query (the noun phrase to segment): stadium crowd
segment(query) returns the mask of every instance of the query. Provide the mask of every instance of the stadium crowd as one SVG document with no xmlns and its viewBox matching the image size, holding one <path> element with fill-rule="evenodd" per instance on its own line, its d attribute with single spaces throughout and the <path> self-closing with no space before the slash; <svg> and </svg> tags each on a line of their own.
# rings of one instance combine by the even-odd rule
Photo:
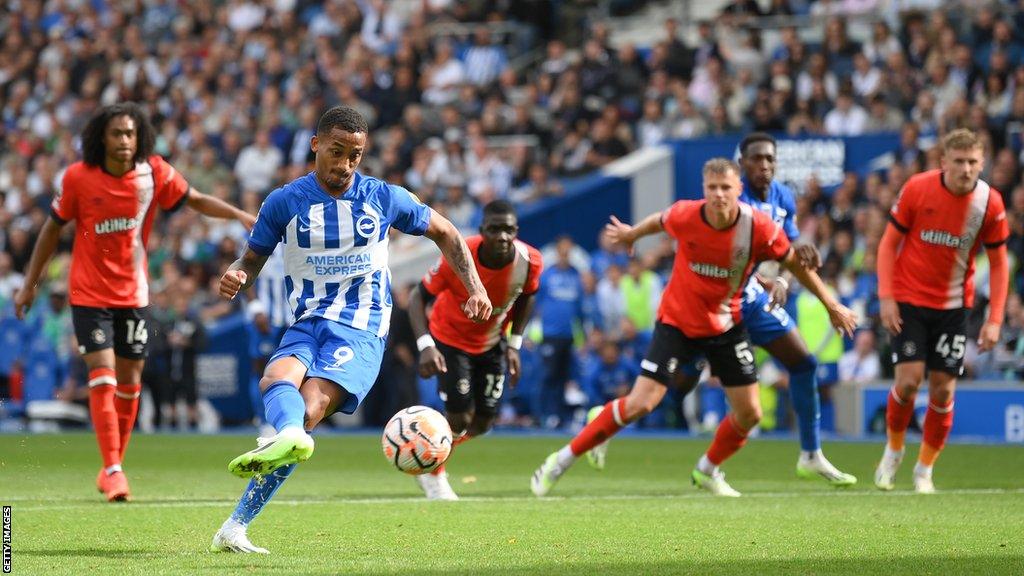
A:
<svg viewBox="0 0 1024 576">
<path fill-rule="evenodd" d="M 936 136 L 959 126 L 979 131 L 988 146 L 984 178 L 1003 194 L 1010 223 L 1011 291 L 1001 345 L 991 354 L 968 353 L 968 375 L 977 379 L 1024 379 L 1024 186 L 1021 182 L 1024 118 L 1024 3 L 948 7 L 922 12 L 879 9 L 901 3 L 882 0 L 795 2 L 775 0 L 765 12 L 753 1 L 731 1 L 717 18 L 697 23 L 690 35 L 672 18 L 643 45 L 613 41 L 613 26 L 590 2 L 400 0 L 232 0 L 226 3 L 54 1 L 8 3 L 0 48 L 0 342 L 0 399 L 10 393 L 6 382 L 34 355 L 52 357 L 58 397 L 73 397 L 81 379 L 61 277 L 66 274 L 70 234 L 48 270 L 48 296 L 38 299 L 29 329 L 10 318 L 10 303 L 65 167 L 79 158 L 78 135 L 91 113 L 103 105 L 131 99 L 146 107 L 158 131 L 157 148 L 195 187 L 254 213 L 269 190 L 310 170 L 309 138 L 322 108 L 341 103 L 361 111 L 371 126 L 371 148 L 361 170 L 407 187 L 469 234 L 478 224 L 481 207 L 493 198 L 509 198 L 520 206 L 563 193 L 561 180 L 593 171 L 636 149 L 669 140 L 761 130 L 793 136 L 900 132 L 893 166 L 863 178 L 851 173 L 836 191 L 824 191 L 813 178 L 799 186 L 798 222 L 804 237 L 814 239 L 824 258 L 823 277 L 867 319 L 863 333 L 846 346 L 813 326 L 815 312 L 794 293 L 804 336 L 821 363 L 836 366 L 831 382 L 865 380 L 889 373 L 886 335 L 872 320 L 878 308 L 874 255 L 893 199 L 910 174 L 937 166 Z M 537 314 L 545 328 L 528 350 L 533 376 L 507 398 L 507 422 L 556 424 L 572 417 L 568 407 L 602 403 L 631 383 L 672 257 L 669 242 L 633 259 L 606 244 L 588 255 L 566 238 L 548 252 L 546 280 L 572 281 L 576 298 L 545 297 Z M 216 281 L 245 241 L 245 229 L 182 211 L 160 220 L 149 242 L 154 317 L 159 319 L 152 354 L 173 363 L 196 344 L 172 330 L 175 323 L 211 323 L 243 309 L 217 297 Z M 396 321 L 392 355 L 412 381 L 415 347 Z M 540 395 L 544 370 L 562 379 L 556 396 Z M 682 424 L 675 407 L 650 424 Z M 167 381 L 158 396 L 173 399 L 177 385 Z M 978 271 L 982 312 L 986 282 L 983 264 Z M 611 2 L 621 9 L 643 2 Z M 759 15 L 798 18 L 765 21 Z M 383 400 L 382 415 L 395 404 Z"/>
</svg>

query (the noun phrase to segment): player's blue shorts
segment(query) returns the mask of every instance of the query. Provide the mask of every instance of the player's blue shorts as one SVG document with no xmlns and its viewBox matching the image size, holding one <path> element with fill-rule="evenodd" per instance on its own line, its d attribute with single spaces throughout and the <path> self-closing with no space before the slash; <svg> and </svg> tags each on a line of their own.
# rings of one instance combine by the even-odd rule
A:
<svg viewBox="0 0 1024 576">
<path fill-rule="evenodd" d="M 379 372 L 387 338 L 316 316 L 299 321 L 287 329 L 269 364 L 282 357 L 293 356 L 300 360 L 307 368 L 307 377 L 317 377 L 332 381 L 350 394 L 338 411 L 348 414 L 353 413 L 373 386 Z"/>
<path fill-rule="evenodd" d="M 785 335 L 796 327 L 796 323 L 782 307 L 771 308 L 769 301 L 769 295 L 756 280 L 752 280 L 746 288 L 741 306 L 741 317 L 747 329 L 751 343 L 758 346 L 763 346 Z M 699 376 L 704 362 L 704 358 L 699 358 L 681 368 L 681 373 L 685 376 L 693 377 Z"/>
</svg>

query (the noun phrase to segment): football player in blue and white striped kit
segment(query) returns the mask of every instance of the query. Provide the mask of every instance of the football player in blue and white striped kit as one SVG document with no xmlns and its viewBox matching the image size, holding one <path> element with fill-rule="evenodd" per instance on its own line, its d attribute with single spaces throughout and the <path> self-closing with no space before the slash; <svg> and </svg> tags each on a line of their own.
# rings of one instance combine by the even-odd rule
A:
<svg viewBox="0 0 1024 576">
<path fill-rule="evenodd" d="M 286 292 L 295 320 L 267 365 L 260 383 L 267 420 L 278 434 L 258 442 L 258 447 L 235 458 L 228 467 L 237 476 L 252 478 L 237 507 L 214 537 L 211 549 L 218 551 L 267 553 L 265 549 L 252 545 L 245 533 L 249 522 L 258 514 L 296 465 L 312 456 L 314 443 L 308 432 L 333 411 L 353 413 L 369 391 L 378 374 L 388 332 L 392 303 L 388 257 L 388 236 L 390 227 L 409 234 L 424 235 L 435 242 L 470 294 L 461 310 L 477 322 L 489 318 L 492 308 L 464 240 L 449 221 L 426 206 L 405 189 L 355 172 L 365 151 L 368 129 L 365 119 L 352 108 L 337 106 L 323 113 L 310 146 L 316 157 L 314 171 L 272 192 L 261 207 L 246 250 L 221 278 L 220 295 L 231 299 L 251 285 L 278 244 L 283 244 Z"/>
</svg>

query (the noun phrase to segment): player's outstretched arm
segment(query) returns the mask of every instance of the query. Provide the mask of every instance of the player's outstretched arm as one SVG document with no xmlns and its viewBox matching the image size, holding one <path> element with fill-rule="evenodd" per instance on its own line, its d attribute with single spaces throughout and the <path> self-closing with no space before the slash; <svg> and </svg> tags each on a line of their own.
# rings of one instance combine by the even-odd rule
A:
<svg viewBox="0 0 1024 576">
<path fill-rule="evenodd" d="M 228 299 L 234 299 L 238 292 L 245 290 L 252 286 L 269 257 L 260 255 L 247 246 L 241 257 L 229 266 L 220 281 L 219 290 L 220 295 Z"/>
<path fill-rule="evenodd" d="M 421 377 L 428 378 L 438 374 L 447 372 L 445 360 L 429 333 L 428 321 L 426 310 L 429 295 L 421 285 L 414 286 L 410 293 L 408 308 L 410 322 L 416 341 L 417 348 L 419 352 L 419 361 L 418 370 Z"/>
<path fill-rule="evenodd" d="M 25 313 L 31 306 L 36 294 L 36 288 L 44 267 L 54 253 L 56 249 L 63 224 L 51 217 L 45 222 L 40 232 L 30 258 L 26 271 L 23 286 L 16 292 L 14 299 L 15 311 L 17 319 L 24 319 Z"/>
<path fill-rule="evenodd" d="M 633 245 L 637 240 L 645 236 L 656 234 L 664 229 L 662 222 L 662 214 L 661 212 L 650 215 L 634 226 L 631 226 L 622 222 L 614 215 L 610 216 L 610 222 L 604 227 L 609 238 L 613 243 L 622 245 L 626 247 L 632 256 Z"/>
<path fill-rule="evenodd" d="M 215 218 L 228 219 L 233 219 L 238 221 L 244 225 L 247 230 L 251 230 L 256 220 L 256 217 L 229 204 L 217 198 L 202 193 L 194 188 L 190 188 L 188 194 L 187 204 L 191 208 L 204 215 Z"/>
<path fill-rule="evenodd" d="M 483 321 L 489 319 L 493 308 L 473 263 L 471 254 L 465 241 L 452 223 L 432 209 L 428 226 L 425 235 L 437 245 L 446 261 L 466 288 L 469 294 L 469 298 L 461 307 L 468 318 L 475 321 Z"/>
<path fill-rule="evenodd" d="M 821 301 L 828 311 L 832 325 L 840 332 L 852 337 L 857 325 L 857 318 L 854 312 L 837 301 L 821 280 L 816 271 L 805 268 L 796 255 L 791 249 L 782 263 L 795 277 Z"/>
<path fill-rule="evenodd" d="M 884 327 L 893 334 L 900 334 L 902 327 L 902 321 L 898 306 L 893 297 L 892 282 L 897 251 L 905 235 L 891 223 L 887 226 L 879 245 L 876 263 L 876 268 L 878 279 L 878 293 L 880 301 L 880 319 Z"/>
<path fill-rule="evenodd" d="M 1007 298 L 1009 282 L 1009 269 L 1006 243 L 986 249 L 990 267 L 989 281 L 990 285 L 989 314 L 986 322 L 980 331 L 978 340 L 979 350 L 983 352 L 991 350 L 998 343 L 1005 312 L 1005 303 Z"/>
<path fill-rule="evenodd" d="M 534 308 L 536 299 L 536 293 L 517 297 L 511 312 L 512 316 L 511 331 L 508 342 L 506 353 L 510 378 L 509 383 L 511 388 L 515 388 L 521 376 L 521 360 L 519 351 L 522 344 L 524 331 Z"/>
</svg>

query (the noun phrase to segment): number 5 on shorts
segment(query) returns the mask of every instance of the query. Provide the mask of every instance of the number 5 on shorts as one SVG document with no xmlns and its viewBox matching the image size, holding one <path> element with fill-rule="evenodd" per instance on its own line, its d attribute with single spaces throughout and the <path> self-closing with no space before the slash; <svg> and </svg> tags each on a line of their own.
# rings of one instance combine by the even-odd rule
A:
<svg viewBox="0 0 1024 576">
<path fill-rule="evenodd" d="M 738 361 L 743 365 L 750 365 L 754 363 L 754 357 L 752 351 L 751 351 L 747 342 L 741 342 L 735 345 L 735 351 Z"/>
</svg>

